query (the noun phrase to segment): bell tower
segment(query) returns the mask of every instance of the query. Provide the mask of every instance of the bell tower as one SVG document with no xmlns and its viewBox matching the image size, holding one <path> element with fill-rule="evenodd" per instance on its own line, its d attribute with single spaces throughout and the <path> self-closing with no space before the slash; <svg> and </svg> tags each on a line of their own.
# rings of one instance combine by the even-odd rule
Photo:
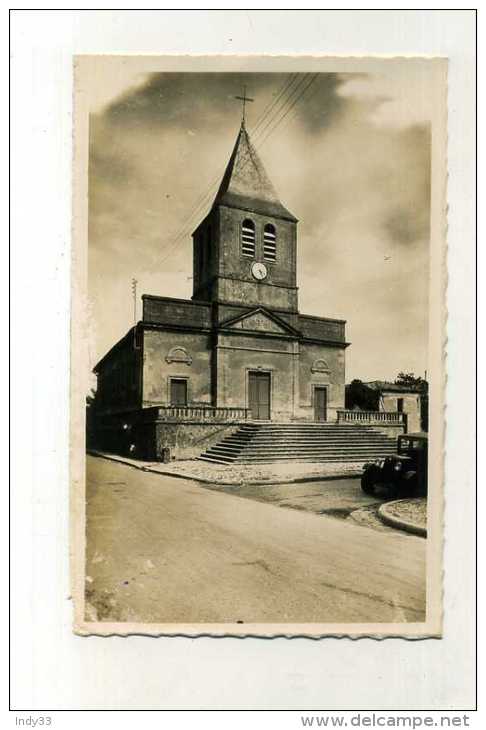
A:
<svg viewBox="0 0 486 730">
<path fill-rule="evenodd" d="M 258 305 L 289 312 L 298 312 L 298 294 L 296 284 L 296 234 L 297 220 L 282 204 L 249 138 L 243 118 L 236 142 L 211 210 L 193 233 L 193 300 L 216 301 L 231 304 Z"/>
</svg>

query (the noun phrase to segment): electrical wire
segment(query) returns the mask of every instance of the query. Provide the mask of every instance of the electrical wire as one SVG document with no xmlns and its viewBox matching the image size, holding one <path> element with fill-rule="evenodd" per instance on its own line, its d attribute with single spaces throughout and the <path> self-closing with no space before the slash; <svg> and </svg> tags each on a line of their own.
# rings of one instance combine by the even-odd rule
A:
<svg viewBox="0 0 486 730">
<path fill-rule="evenodd" d="M 222 177 L 226 168 L 226 165 L 213 179 L 207 191 L 198 197 L 188 217 L 183 225 L 173 237 L 166 248 L 166 254 L 159 263 L 162 264 L 167 260 L 178 245 L 180 241 L 192 232 L 193 225 L 191 222 L 195 217 L 201 213 L 208 203 Z M 269 103 L 257 122 L 253 129 L 257 129 L 260 125 L 264 123 L 278 102 L 283 99 L 299 76 L 295 74 L 286 80 L 275 100 Z M 275 110 L 275 116 L 282 111 L 294 93 L 295 88 L 284 101 L 280 109 Z"/>
<path fill-rule="evenodd" d="M 310 80 L 307 73 L 300 80 L 284 101 L 280 109 L 276 109 L 279 100 L 288 93 L 299 74 L 296 74 L 285 83 L 277 97 L 263 112 L 252 131 L 254 139 L 264 134 L 265 130 L 269 129 L 266 135 L 255 144 L 256 150 L 261 149 L 265 141 L 269 139 L 310 88 L 319 74 L 315 73 Z M 179 233 L 174 236 L 165 252 L 165 256 L 161 259 L 160 264 L 165 263 L 179 244 L 192 230 L 193 224 L 189 222 L 194 219 L 196 215 L 204 209 L 213 193 L 226 168 L 212 179 L 216 182 L 211 183 L 207 192 L 198 198 L 194 207 Z M 274 109 L 275 110 L 270 119 L 264 123 Z M 260 127 L 255 136 L 253 132 Z M 248 161 L 242 165 L 243 170 Z M 277 119 L 278 114 L 282 115 Z"/>
</svg>

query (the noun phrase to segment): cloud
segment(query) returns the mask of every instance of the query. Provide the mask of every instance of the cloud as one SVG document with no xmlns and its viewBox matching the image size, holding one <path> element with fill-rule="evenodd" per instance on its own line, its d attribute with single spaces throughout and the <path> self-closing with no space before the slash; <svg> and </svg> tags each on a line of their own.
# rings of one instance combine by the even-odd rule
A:
<svg viewBox="0 0 486 730">
<path fill-rule="evenodd" d="M 415 125 L 395 134 L 397 147 L 402 153 L 396 175 L 392 181 L 388 180 L 386 195 L 390 210 L 384 222 L 385 230 L 396 243 L 403 245 L 411 245 L 430 236 L 430 202 L 431 164 L 430 129 L 428 125 Z"/>
<path fill-rule="evenodd" d="M 341 86 L 339 93 L 345 98 L 369 104 L 371 122 L 384 129 L 398 128 L 402 129 L 421 124 L 433 118 L 434 105 L 437 101 L 437 90 L 434 86 L 432 75 L 434 61 L 417 58 L 392 59 L 378 72 L 357 75 L 348 74 L 346 83 Z"/>
<path fill-rule="evenodd" d="M 249 131 L 284 205 L 299 218 L 298 245 L 300 304 L 301 312 L 347 319 L 352 346 L 347 352 L 347 377 L 388 378 L 400 370 L 422 371 L 426 366 L 426 314 L 429 234 L 430 132 L 426 106 L 415 107 L 407 122 L 397 123 L 398 110 L 407 107 L 405 95 L 417 101 L 403 72 L 390 81 L 371 74 L 320 74 L 302 95 L 312 76 L 281 74 L 151 74 L 91 117 L 89 256 L 89 290 L 97 326 L 97 358 L 132 324 L 131 276 L 140 280 L 140 292 L 190 298 L 192 286 L 192 251 L 190 234 L 207 210 L 230 155 L 239 124 L 241 110 L 234 98 L 244 87 L 255 100 L 248 108 Z M 289 82 L 288 94 L 295 91 L 287 107 L 279 95 Z M 267 116 L 251 134 L 266 109 Z"/>
<path fill-rule="evenodd" d="M 346 80 L 339 74 L 256 74 L 234 73 L 221 74 L 211 73 L 153 73 L 144 85 L 134 90 L 130 90 L 112 102 L 106 110 L 104 115 L 112 124 L 125 125 L 143 125 L 164 127 L 190 123 L 199 129 L 214 125 L 216 120 L 222 121 L 229 116 L 235 118 L 240 108 L 235 98 L 246 87 L 248 95 L 258 102 L 258 108 L 277 102 L 271 110 L 277 112 L 276 120 L 284 116 L 285 112 L 278 100 L 279 91 L 286 83 L 290 83 L 287 97 L 292 107 L 288 113 L 296 114 L 310 131 L 319 130 L 331 123 L 347 105 L 347 100 L 335 93 Z M 298 101 L 307 94 L 305 107 L 299 106 Z M 248 112 L 250 120 L 255 117 L 250 106 Z"/>
</svg>

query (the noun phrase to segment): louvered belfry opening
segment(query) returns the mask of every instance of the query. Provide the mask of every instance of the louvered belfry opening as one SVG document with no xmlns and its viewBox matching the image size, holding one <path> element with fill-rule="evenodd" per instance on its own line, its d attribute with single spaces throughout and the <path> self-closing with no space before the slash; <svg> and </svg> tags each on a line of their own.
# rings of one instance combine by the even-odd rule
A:
<svg viewBox="0 0 486 730">
<path fill-rule="evenodd" d="M 275 227 L 271 224 L 266 224 L 264 228 L 264 259 L 271 261 L 276 261 L 276 231 Z"/>
<path fill-rule="evenodd" d="M 242 255 L 254 258 L 255 256 L 255 225 L 253 221 L 249 219 L 243 221 L 241 228 L 241 239 Z"/>
</svg>

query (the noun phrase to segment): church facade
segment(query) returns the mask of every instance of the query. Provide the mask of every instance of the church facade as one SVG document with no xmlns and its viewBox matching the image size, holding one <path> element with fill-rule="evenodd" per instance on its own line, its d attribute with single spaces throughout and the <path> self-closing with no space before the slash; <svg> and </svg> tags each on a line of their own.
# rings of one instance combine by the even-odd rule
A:
<svg viewBox="0 0 486 730">
<path fill-rule="evenodd" d="M 297 279 L 297 219 L 282 205 L 243 124 L 214 202 L 209 212 L 193 233 L 193 294 L 190 300 L 161 296 L 143 295 L 143 319 L 99 361 L 94 370 L 98 379 L 97 402 L 100 413 L 114 414 L 149 408 L 171 408 L 182 416 L 184 409 L 198 409 L 203 415 L 229 408 L 237 417 L 261 421 L 335 421 L 345 402 L 345 321 L 299 313 Z"/>
</svg>

